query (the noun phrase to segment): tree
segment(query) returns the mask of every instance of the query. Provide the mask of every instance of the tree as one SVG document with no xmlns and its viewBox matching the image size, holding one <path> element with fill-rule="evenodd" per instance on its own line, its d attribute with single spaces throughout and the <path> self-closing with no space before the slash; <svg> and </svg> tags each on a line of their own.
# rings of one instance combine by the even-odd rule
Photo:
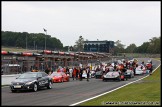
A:
<svg viewBox="0 0 162 107">
<path fill-rule="evenodd" d="M 124 50 L 125 45 L 122 44 L 120 40 L 117 40 L 114 45 L 115 45 L 114 48 L 114 54 L 117 55 L 118 53 L 122 53 L 125 52 L 125 48 Z"/>
<path fill-rule="evenodd" d="M 161 51 L 160 43 L 161 44 L 160 42 L 161 38 L 161 36 L 159 37 L 154 37 L 151 39 L 150 40 L 148 48 L 148 52 L 151 53 L 160 53 Z"/>
<path fill-rule="evenodd" d="M 79 36 L 79 39 L 74 43 L 77 45 L 74 45 L 75 50 L 78 51 L 83 51 L 84 39 L 82 36 Z"/>
<path fill-rule="evenodd" d="M 136 46 L 134 43 L 132 44 L 131 44 L 126 48 L 126 52 L 131 53 L 133 53 L 137 47 Z"/>
<path fill-rule="evenodd" d="M 19 47 L 26 48 L 26 36 L 27 38 L 27 45 L 28 49 L 35 49 L 33 48 L 34 46 L 34 42 L 35 40 L 35 45 L 36 45 L 38 49 L 44 49 L 45 43 L 45 38 L 46 36 L 47 44 L 47 49 L 53 50 L 57 49 L 55 50 L 61 50 L 63 47 L 63 45 L 60 40 L 54 37 L 51 37 L 51 35 L 46 35 L 42 33 L 35 33 L 21 32 L 23 33 L 19 32 L 5 31 L 1 31 L 2 35 L 1 37 L 2 39 L 1 43 L 3 43 L 0 45 L 5 46 Z"/>
<path fill-rule="evenodd" d="M 137 47 L 136 51 L 134 52 L 141 53 L 148 53 L 148 50 L 149 42 L 144 42 L 141 46 Z"/>
</svg>

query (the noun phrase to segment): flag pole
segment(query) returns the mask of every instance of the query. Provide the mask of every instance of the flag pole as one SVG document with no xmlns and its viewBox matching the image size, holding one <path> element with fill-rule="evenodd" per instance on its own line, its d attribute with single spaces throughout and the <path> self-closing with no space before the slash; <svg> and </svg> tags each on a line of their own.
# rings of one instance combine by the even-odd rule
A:
<svg viewBox="0 0 162 107">
<path fill-rule="evenodd" d="M 45 51 L 46 49 L 46 42 L 47 30 L 43 28 L 46 33 L 45 40 Z"/>
<path fill-rule="evenodd" d="M 47 32 L 46 30 L 45 42 L 45 51 L 46 49 L 46 40 Z"/>
</svg>

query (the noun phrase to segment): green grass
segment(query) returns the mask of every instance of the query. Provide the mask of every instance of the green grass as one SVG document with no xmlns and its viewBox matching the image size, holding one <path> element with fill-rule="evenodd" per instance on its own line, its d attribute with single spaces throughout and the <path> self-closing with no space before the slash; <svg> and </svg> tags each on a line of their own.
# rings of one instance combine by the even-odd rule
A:
<svg viewBox="0 0 162 107">
<path fill-rule="evenodd" d="M 158 105 L 162 105 L 160 103 L 161 92 L 160 94 L 160 66 L 152 75 L 144 79 L 134 83 L 122 88 L 115 91 L 111 93 L 109 93 L 105 95 L 94 99 L 86 102 L 85 103 L 81 103 L 80 106 L 112 106 L 110 105 L 114 106 L 114 104 L 107 104 L 107 102 L 112 102 L 116 103 L 117 102 L 131 102 L 135 103 L 136 102 L 145 102 L 148 104 L 146 105 L 151 105 L 152 102 L 158 102 Z M 126 104 L 129 106 L 131 105 Z M 138 104 L 133 104 L 136 105 Z"/>
</svg>

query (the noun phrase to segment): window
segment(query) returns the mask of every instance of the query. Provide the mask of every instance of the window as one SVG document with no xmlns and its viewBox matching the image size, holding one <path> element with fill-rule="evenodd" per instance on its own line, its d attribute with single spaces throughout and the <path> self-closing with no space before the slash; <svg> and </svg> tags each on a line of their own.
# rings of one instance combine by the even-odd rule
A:
<svg viewBox="0 0 162 107">
<path fill-rule="evenodd" d="M 38 73 L 38 77 L 42 77 L 42 74 L 40 73 Z"/>
</svg>

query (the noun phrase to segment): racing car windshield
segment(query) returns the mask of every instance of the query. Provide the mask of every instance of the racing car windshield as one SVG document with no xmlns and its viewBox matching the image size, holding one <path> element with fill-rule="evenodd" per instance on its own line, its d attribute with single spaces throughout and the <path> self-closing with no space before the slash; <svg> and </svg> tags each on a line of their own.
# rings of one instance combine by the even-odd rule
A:
<svg viewBox="0 0 162 107">
<path fill-rule="evenodd" d="M 19 79 L 28 78 L 36 78 L 37 76 L 37 74 L 33 73 L 35 74 L 29 74 L 31 73 L 27 74 L 23 74 L 18 77 Z"/>
</svg>

